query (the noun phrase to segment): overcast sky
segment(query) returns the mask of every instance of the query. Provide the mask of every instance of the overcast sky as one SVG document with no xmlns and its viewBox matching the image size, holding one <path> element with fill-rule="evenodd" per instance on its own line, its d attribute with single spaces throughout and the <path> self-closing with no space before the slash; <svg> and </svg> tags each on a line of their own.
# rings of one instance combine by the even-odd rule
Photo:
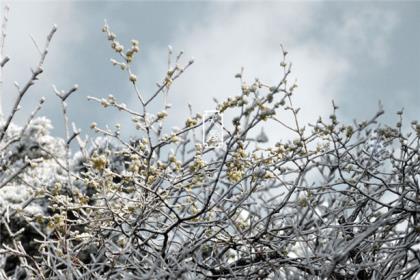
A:
<svg viewBox="0 0 420 280">
<path fill-rule="evenodd" d="M 179 117 L 185 117 L 188 101 L 199 112 L 213 108 L 212 97 L 221 98 L 238 94 L 240 87 L 234 76 L 243 65 L 246 77 L 251 83 L 255 77 L 268 82 L 276 82 L 281 76 L 279 64 L 281 56 L 280 43 L 286 47 L 293 63 L 293 79 L 297 79 L 299 86 L 295 96 L 296 104 L 302 108 L 301 113 L 303 121 L 315 122 L 319 115 L 326 116 L 330 115 L 332 98 L 340 107 L 339 116 L 347 120 L 368 118 L 376 112 L 379 99 L 383 103 L 387 114 L 383 120 L 390 123 L 396 123 L 395 111 L 405 107 L 406 123 L 419 118 L 420 94 L 420 2 L 308 2 L 188 2 L 119 2 L 9 1 L 10 9 L 6 53 L 11 59 L 4 71 L 3 111 L 8 112 L 16 95 L 13 81 L 23 84 L 30 74 L 29 67 L 35 64 L 38 58 L 30 34 L 42 45 L 52 25 L 57 23 L 58 31 L 52 43 L 41 78 L 24 100 L 24 109 L 17 117 L 21 123 L 26 113 L 33 110 L 36 101 L 43 95 L 48 99 L 41 114 L 53 119 L 57 134 L 62 133 L 59 103 L 51 88 L 52 83 L 63 89 L 68 89 L 74 84 L 79 84 L 80 89 L 69 101 L 70 117 L 86 132 L 90 123 L 95 120 L 98 124 L 125 122 L 121 114 L 112 110 L 104 110 L 96 104 L 85 100 L 88 95 L 103 97 L 112 94 L 132 107 L 138 106 L 126 77 L 108 61 L 114 56 L 101 30 L 105 18 L 123 44 L 128 45 L 132 38 L 140 39 L 141 51 L 135 66 L 141 88 L 146 94 L 153 91 L 156 81 L 160 81 L 165 73 L 167 45 L 172 45 L 175 52 L 184 49 L 186 62 L 191 57 L 196 58 L 193 67 L 175 83 L 169 98 L 173 106 L 171 124 L 181 126 L 184 122 Z"/>
</svg>

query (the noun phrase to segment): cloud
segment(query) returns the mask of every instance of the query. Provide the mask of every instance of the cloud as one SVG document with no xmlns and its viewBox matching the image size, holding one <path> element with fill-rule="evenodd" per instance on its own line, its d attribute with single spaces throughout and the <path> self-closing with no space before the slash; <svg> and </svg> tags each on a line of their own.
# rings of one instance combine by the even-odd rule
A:
<svg viewBox="0 0 420 280">
<path fill-rule="evenodd" d="M 341 53 L 348 56 L 361 55 L 368 57 L 383 65 L 386 63 L 389 52 L 388 41 L 398 22 L 398 16 L 393 12 L 383 8 L 359 6 L 351 8 L 346 12 L 336 21 L 325 24 L 323 31 L 327 36 L 331 36 L 336 43 L 331 47 L 334 47 L 337 53 Z"/>
<path fill-rule="evenodd" d="M 30 69 L 36 67 L 39 61 L 40 55 L 31 38 L 32 36 L 42 51 L 44 47 L 46 38 L 54 23 L 58 25 L 58 29 L 51 43 L 44 65 L 44 71 L 37 82 L 24 97 L 22 105 L 22 112 L 17 114 L 17 118 L 13 121 L 21 122 L 25 121 L 29 113 L 33 110 L 41 96 L 48 97 L 42 113 L 49 112 L 60 113 L 57 101 L 50 85 L 65 83 L 70 71 L 66 66 L 70 58 L 67 54 L 70 47 L 84 40 L 85 35 L 79 21 L 75 20 L 77 16 L 76 6 L 68 2 L 52 3 L 36 2 L 25 2 L 13 1 L 9 3 L 10 9 L 5 46 L 5 54 L 11 59 L 4 69 L 3 77 L 4 85 L 1 95 L 3 111 L 7 116 L 17 95 L 17 91 L 13 84 L 15 80 L 22 86 L 26 83 L 31 74 Z"/>
<path fill-rule="evenodd" d="M 187 103 L 191 103 L 197 112 L 213 109 L 212 97 L 216 97 L 220 100 L 239 94 L 240 84 L 233 77 L 244 65 L 246 78 L 251 82 L 256 77 L 267 83 L 274 83 L 281 78 L 281 69 L 279 63 L 281 59 L 280 44 L 284 44 L 289 51 L 293 67 L 293 77 L 297 79 L 299 87 L 294 98 L 295 105 L 302 108 L 300 115 L 302 123 L 315 122 L 319 116 L 327 117 L 332 111 L 331 100 L 341 98 L 338 94 L 346 87 L 351 87 L 352 82 L 349 77 L 354 76 L 359 70 L 354 63 L 362 53 L 371 59 L 384 64 L 388 56 L 387 39 L 391 34 L 398 19 L 391 10 L 377 9 L 373 6 L 365 8 L 340 6 L 334 10 L 337 16 L 330 16 L 330 6 L 319 3 L 266 3 L 262 6 L 256 3 L 232 4 L 216 6 L 208 11 L 207 15 L 199 21 L 179 26 L 174 31 L 173 43 L 175 50 L 183 49 L 185 53 L 196 57 L 196 63 L 182 78 L 175 83 L 169 98 L 173 105 L 175 116 L 173 120 L 178 121 L 187 115 Z M 144 75 L 148 78 L 165 73 L 166 49 L 162 47 L 154 51 L 143 66 L 139 67 L 139 75 Z M 284 136 L 284 130 L 278 130 L 274 137 Z M 358 106 L 358 104 L 344 104 L 348 106 Z M 147 74 L 142 69 L 148 69 Z"/>
<path fill-rule="evenodd" d="M 295 105 L 302 107 L 301 116 L 303 122 L 315 121 L 319 115 L 324 115 L 330 111 L 331 105 L 330 100 L 334 98 L 335 85 L 340 82 L 348 69 L 348 61 L 335 55 L 317 42 L 312 41 L 306 42 L 304 35 L 312 29 L 311 25 L 318 6 L 283 3 L 279 4 L 255 5 L 251 3 L 246 5 L 226 5 L 221 9 L 210 12 L 206 18 L 189 26 L 180 26 L 175 32 L 175 48 L 184 50 L 186 54 L 196 56 L 196 62 L 190 70 L 175 84 L 169 100 L 173 104 L 176 121 L 186 116 L 186 103 L 192 104 L 195 110 L 200 112 L 214 108 L 212 98 L 215 97 L 221 100 L 240 93 L 240 82 L 234 78 L 235 73 L 239 72 L 242 66 L 245 67 L 245 77 L 251 84 L 256 77 L 269 84 L 274 84 L 282 78 L 282 70 L 280 66 L 281 56 L 280 44 L 284 44 L 290 52 L 290 59 L 293 63 L 293 73 L 291 83 L 297 78 L 299 86 L 295 99 Z M 150 65 L 164 74 L 165 68 L 164 61 L 165 49 L 157 49 L 146 67 L 150 70 Z"/>
<path fill-rule="evenodd" d="M 361 71 L 357 64 L 360 58 L 385 65 L 389 57 L 388 38 L 393 35 L 398 18 L 394 11 L 372 5 L 334 5 L 330 3 L 292 3 L 288 2 L 244 3 L 210 3 L 201 6 L 197 16 L 185 18 L 182 13 L 190 13 L 195 10 L 186 10 L 183 6 L 164 26 L 173 28 L 173 34 L 171 39 L 162 34 L 162 29 L 152 29 L 149 40 L 155 38 L 172 44 L 175 51 L 183 49 L 187 57 L 194 56 L 196 63 L 174 85 L 168 100 L 173 104 L 171 124 L 181 126 L 187 113 L 187 103 L 191 103 L 196 111 L 200 112 L 214 108 L 213 97 L 220 99 L 239 94 L 240 88 L 239 81 L 232 76 L 245 66 L 245 77 L 251 83 L 256 76 L 266 83 L 273 83 L 281 79 L 281 69 L 279 65 L 281 58 L 280 43 L 287 47 L 293 66 L 292 80 L 297 79 L 299 87 L 294 98 L 295 105 L 302 108 L 300 112 L 302 122 L 314 122 L 319 115 L 326 116 L 331 112 L 331 99 L 339 99 L 349 104 L 340 104 L 354 109 L 354 100 L 342 98 L 343 89 L 351 89 L 353 81 Z M 84 64 L 87 69 L 97 69 L 91 63 L 85 64 L 93 56 L 91 51 L 98 51 L 96 41 L 100 36 L 87 36 L 93 29 L 91 25 L 96 22 L 95 31 L 102 23 L 102 18 L 111 13 L 114 21 L 126 22 L 124 17 L 99 5 L 83 5 L 79 2 L 50 3 L 46 6 L 45 2 L 26 3 L 13 2 L 9 30 L 8 53 L 12 59 L 6 68 L 7 93 L 3 98 L 6 107 L 10 107 L 16 92 L 12 85 L 14 79 L 22 83 L 29 74 L 29 67 L 36 63 L 37 55 L 28 34 L 32 33 L 41 45 L 52 24 L 58 23 L 59 31 L 53 42 L 46 66 L 46 71 L 33 92 L 25 98 L 27 112 L 32 110 L 34 102 L 43 94 L 54 102 L 47 101 L 47 112 L 59 116 L 60 112 L 50 86 L 53 82 L 65 89 L 75 83 L 81 84 L 81 95 L 96 95 L 96 92 L 114 94 L 115 90 L 104 88 L 112 84 L 121 92 L 131 92 L 128 82 L 126 87 L 120 88 L 121 83 L 116 83 L 117 78 L 110 77 L 96 88 L 99 77 L 95 80 L 82 69 L 72 69 Z M 145 93 L 150 95 L 154 88 L 154 82 L 161 79 L 166 70 L 166 46 L 161 46 L 141 54 L 138 67 L 138 76 Z M 144 26 L 139 18 L 135 24 L 123 25 L 131 35 L 137 25 Z M 107 114 L 110 123 L 122 122 L 120 114 Z M 113 72 L 99 69 L 92 75 L 103 76 Z M 72 102 L 80 105 L 85 99 L 73 97 Z M 75 115 L 79 122 L 88 115 L 84 113 Z M 74 53 L 76 43 L 80 51 L 84 45 L 84 53 Z M 129 105 L 136 107 L 137 101 L 134 95 Z M 124 3 L 115 3 L 114 8 L 126 7 Z M 153 13 L 158 13 L 148 6 L 141 6 Z M 161 6 L 166 12 L 169 6 Z M 86 94 L 85 88 L 92 89 Z M 74 73 L 84 73 L 78 76 Z M 285 119 L 289 116 L 282 114 Z"/>
</svg>

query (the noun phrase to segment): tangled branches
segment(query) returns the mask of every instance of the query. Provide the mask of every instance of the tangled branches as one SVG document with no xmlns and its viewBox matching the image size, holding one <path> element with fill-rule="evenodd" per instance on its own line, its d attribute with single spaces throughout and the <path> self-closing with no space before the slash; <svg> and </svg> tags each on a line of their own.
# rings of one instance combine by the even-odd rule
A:
<svg viewBox="0 0 420 280">
<path fill-rule="evenodd" d="M 49 120 L 34 119 L 35 111 L 24 128 L 10 126 L 14 113 L 2 123 L 0 143 L 1 162 L 0 181 L 1 240 L 0 255 L 0 273 L 4 278 L 19 279 L 31 278 L 48 279 L 308 279 L 412 279 L 419 275 L 420 256 L 419 251 L 419 147 L 420 125 L 413 121 L 409 132 L 402 129 L 401 120 L 396 127 L 381 126 L 378 122 L 382 109 L 370 120 L 349 125 L 340 123 L 336 115 L 337 106 L 333 103 L 333 112 L 329 120 L 320 120 L 312 125 L 302 125 L 299 120 L 299 109 L 293 105 L 292 98 L 297 85 L 287 82 L 292 67 L 283 48 L 282 75 L 277 84 L 269 85 L 259 80 L 249 83 L 243 79 L 242 72 L 236 75 L 242 84 L 240 94 L 217 103 L 215 114 L 207 115 L 192 113 L 180 129 L 170 130 L 165 125 L 170 115 L 166 96 L 174 83 L 193 63 L 192 59 L 182 66 L 182 51 L 172 64 L 173 54 L 170 47 L 167 73 L 153 94 L 140 91 L 139 80 L 132 70 L 132 64 L 140 50 L 139 41 L 133 40 L 127 52 L 106 24 L 103 30 L 119 58 L 110 61 L 125 72 L 140 105 L 140 111 L 119 102 L 113 95 L 106 98 L 88 97 L 108 109 L 115 108 L 131 117 L 138 136 L 130 141 L 121 136 L 119 124 L 113 129 L 101 128 L 94 122 L 91 127 L 101 137 L 89 144 L 81 138 L 77 127 L 70 128 L 66 110 L 66 100 L 78 87 L 65 92 L 55 90 L 62 103 L 67 132 L 63 140 L 49 136 Z M 264 124 L 269 122 L 288 129 L 291 140 L 270 141 L 264 132 L 256 136 Z M 224 136 L 217 145 L 205 136 L 220 128 Z M 231 124 L 222 126 L 220 114 L 230 111 L 235 115 Z M 276 117 L 279 110 L 289 111 L 293 120 L 289 123 Z M 160 96 L 165 96 L 162 111 L 150 112 L 151 105 L 156 107 Z M 81 151 L 70 157 L 70 143 L 78 141 Z M 25 199 L 16 199 L 10 193 L 25 187 Z M 16 107 L 27 90 L 20 90 Z M 28 85 L 32 84 L 39 75 L 35 73 Z"/>
</svg>

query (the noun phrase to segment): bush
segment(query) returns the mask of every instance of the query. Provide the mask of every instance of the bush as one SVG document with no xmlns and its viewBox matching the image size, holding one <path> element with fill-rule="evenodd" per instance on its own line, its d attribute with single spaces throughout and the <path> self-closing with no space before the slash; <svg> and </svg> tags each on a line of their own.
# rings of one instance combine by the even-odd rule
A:
<svg viewBox="0 0 420 280">
<path fill-rule="evenodd" d="M 397 127 L 381 126 L 377 120 L 383 113 L 382 109 L 368 121 L 351 124 L 342 123 L 337 119 L 335 103 L 329 120 L 320 119 L 314 124 L 303 125 L 299 120 L 299 109 L 293 105 L 292 99 L 297 86 L 288 82 L 291 65 L 283 48 L 281 66 L 283 77 L 273 86 L 260 81 L 246 82 L 240 73 L 234 76 L 242 81 L 241 93 L 218 103 L 213 114 L 192 114 L 181 125 L 181 129 L 170 130 L 165 126 L 167 119 L 171 118 L 166 100 L 159 112 L 150 111 L 194 61 L 182 62 L 182 53 L 176 56 L 155 93 L 147 95 L 142 92 L 131 66 L 140 50 L 139 41 L 133 40 L 129 48 L 122 45 L 106 24 L 103 30 L 118 58 L 110 61 L 128 74 L 127 78 L 138 98 L 141 110 L 137 111 L 119 102 L 115 97 L 102 98 L 88 97 L 108 109 L 115 108 L 130 116 L 138 135 L 131 140 L 121 136 L 119 124 L 113 129 L 90 126 L 99 135 L 91 144 L 83 140 L 78 129 L 69 125 L 66 103 L 78 87 L 65 91 L 56 90 L 57 97 L 61 100 L 67 133 L 63 139 L 50 136 L 51 123 L 48 119 L 35 117 L 42 105 L 43 99 L 23 127 L 17 126 L 12 121 L 22 99 L 42 73 L 43 62 L 56 28 L 48 35 L 46 47 L 29 81 L 19 90 L 17 100 L 9 115 L 1 119 L 0 134 L 0 207 L 1 214 L 0 241 L 0 274 L 3 279 L 315 279 L 413 279 L 419 276 L 420 259 L 418 246 L 420 230 L 419 217 L 419 147 L 420 125 L 413 121 L 408 132 L 402 129 L 402 112 Z M 288 128 L 290 140 L 275 139 L 270 141 L 262 128 L 267 121 Z M 289 111 L 293 121 L 289 124 L 277 118 L 278 110 Z M 233 114 L 232 125 L 222 125 L 221 113 Z M 1 68 L 7 65 L 8 57 L 1 57 Z M 78 143 L 78 152 L 72 152 L 70 144 Z"/>
</svg>

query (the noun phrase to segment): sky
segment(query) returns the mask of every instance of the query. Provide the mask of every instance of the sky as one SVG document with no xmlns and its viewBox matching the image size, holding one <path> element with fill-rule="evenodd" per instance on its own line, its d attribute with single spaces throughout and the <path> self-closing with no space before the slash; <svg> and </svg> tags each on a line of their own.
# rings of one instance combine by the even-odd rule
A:
<svg viewBox="0 0 420 280">
<path fill-rule="evenodd" d="M 132 132 L 128 117 L 113 109 L 105 110 L 97 104 L 86 100 L 86 96 L 106 97 L 111 94 L 134 109 L 141 109 L 126 76 L 108 61 L 115 56 L 101 30 L 105 19 L 123 44 L 128 45 L 131 39 L 138 39 L 142 48 L 134 66 L 141 90 L 147 95 L 155 91 L 155 82 L 162 80 L 166 72 L 167 46 L 171 45 L 175 53 L 181 50 L 185 52 L 184 63 L 194 56 L 194 64 L 173 86 L 168 98 L 172 106 L 170 110 L 170 125 L 183 127 L 190 103 L 196 113 L 214 109 L 213 97 L 220 100 L 240 93 L 240 83 L 234 76 L 244 66 L 244 77 L 250 82 L 257 78 L 270 84 L 281 79 L 281 43 L 289 51 L 289 60 L 293 63 L 292 81 L 296 80 L 299 86 L 294 97 L 295 104 L 301 108 L 300 115 L 302 122 L 316 122 L 319 115 L 325 117 L 331 114 L 332 100 L 340 107 L 338 117 L 348 122 L 370 118 L 378 109 L 378 101 L 383 103 L 386 114 L 382 119 L 384 123 L 395 124 L 397 120 L 396 112 L 404 107 L 406 125 L 419 117 L 420 93 L 420 2 L 387 1 L 361 2 L 325 1 L 271 2 L 259 1 L 176 2 L 108 1 L 104 2 L 94 1 L 1 1 L 10 5 L 5 52 L 11 59 L 3 71 L 2 109 L 7 115 L 17 94 L 14 83 L 23 84 L 30 75 L 30 68 L 36 65 L 38 54 L 30 35 L 42 46 L 53 24 L 57 24 L 58 30 L 51 44 L 41 78 L 24 98 L 22 108 L 15 121 L 22 124 L 42 96 L 47 100 L 40 114 L 51 118 L 55 127 L 54 134 L 63 135 L 63 122 L 59 102 L 52 89 L 53 84 L 60 89 L 67 90 L 77 83 L 80 90 L 70 97 L 68 109 L 70 117 L 86 134 L 92 121 L 100 125 L 121 123 L 129 136 Z"/>
</svg>

